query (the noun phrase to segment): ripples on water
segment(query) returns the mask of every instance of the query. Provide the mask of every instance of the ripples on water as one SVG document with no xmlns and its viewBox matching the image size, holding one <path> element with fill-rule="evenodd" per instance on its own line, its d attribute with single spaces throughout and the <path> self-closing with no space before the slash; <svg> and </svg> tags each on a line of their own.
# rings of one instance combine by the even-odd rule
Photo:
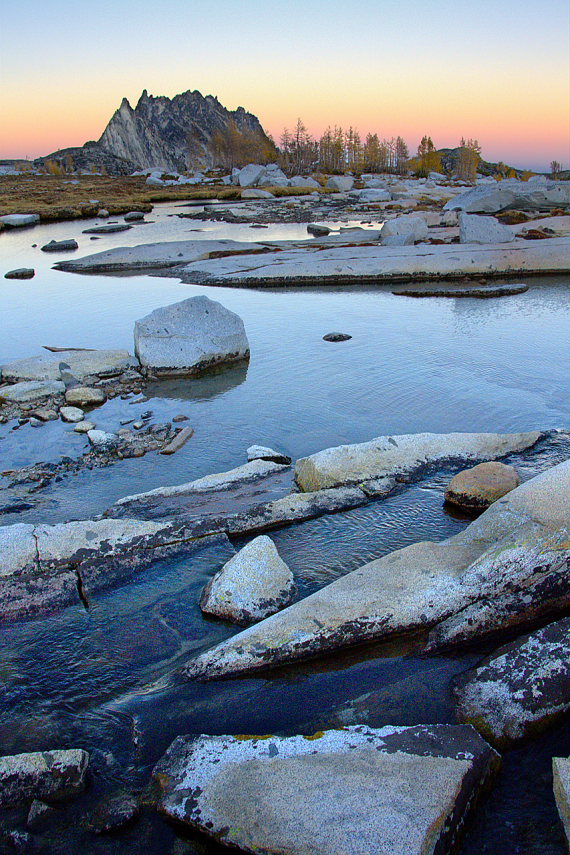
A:
<svg viewBox="0 0 570 855">
<path fill-rule="evenodd" d="M 15 284 L 0 278 L 1 360 L 39 353 L 41 345 L 132 348 L 132 323 L 153 308 L 203 292 L 244 317 L 252 352 L 250 365 L 199 379 L 157 383 L 149 389 L 149 402 L 110 401 L 94 413 L 99 428 L 117 430 L 121 419 L 151 408 L 157 422 L 184 412 L 196 432 L 191 441 L 171 459 L 155 455 L 70 477 L 40 493 L 36 509 L 1 521 L 55 521 L 96 515 L 122 495 L 187 480 L 244 463 L 246 447 L 255 442 L 272 445 L 296 458 L 330 445 L 362 441 L 384 433 L 521 430 L 568 426 L 570 413 L 568 335 L 570 310 L 568 278 L 533 279 L 528 293 L 502 300 L 417 300 L 393 297 L 388 287 L 267 291 L 202 288 L 153 277 L 81 277 L 50 270 L 53 260 L 29 245 L 75 235 L 90 222 L 53 225 L 0 236 L 1 268 L 36 266 L 36 278 Z M 158 563 L 125 587 L 95 595 L 88 611 L 72 608 L 45 619 L 4 627 L 1 632 L 0 754 L 76 743 L 92 751 L 95 772 L 92 790 L 62 818 L 67 843 L 54 844 L 53 852 L 74 845 L 84 852 L 174 852 L 175 833 L 150 813 L 113 843 L 84 836 L 78 821 L 84 806 L 120 783 L 144 788 L 152 765 L 179 732 L 307 732 L 361 719 L 377 725 L 454 721 L 449 685 L 453 675 L 474 664 L 487 648 L 443 657 L 421 657 L 414 641 L 348 652 L 258 678 L 207 684 L 181 683 L 170 675 L 187 658 L 236 632 L 231 626 L 203 618 L 197 604 L 202 586 L 232 553 L 228 546 L 211 546 L 189 558 Z M 440 472 L 378 503 L 273 532 L 271 536 L 294 571 L 302 597 L 364 563 L 415 541 L 449 537 L 468 523 L 444 513 L 441 500 L 450 472 Z M 549 767 L 551 753 L 570 754 L 567 729 L 564 725 L 529 747 L 508 754 L 494 797 L 479 811 L 463 853 L 563 853 L 552 797 Z M 205 232 L 191 232 L 201 225 L 167 216 L 175 210 L 163 205 L 152 214 L 157 223 L 91 242 L 81 235 L 78 255 L 110 247 L 164 239 L 231 237 L 242 240 L 306 237 L 305 226 L 278 226 L 258 232 L 244 226 L 204 223 Z M 57 422 L 36 430 L 26 426 L 15 432 L 0 426 L 2 468 L 78 454 L 86 441 Z M 514 458 L 525 479 L 567 456 L 567 439 L 563 437 L 536 454 Z M 349 332 L 354 338 L 342 345 L 322 342 L 322 335 L 334 329 Z"/>
</svg>

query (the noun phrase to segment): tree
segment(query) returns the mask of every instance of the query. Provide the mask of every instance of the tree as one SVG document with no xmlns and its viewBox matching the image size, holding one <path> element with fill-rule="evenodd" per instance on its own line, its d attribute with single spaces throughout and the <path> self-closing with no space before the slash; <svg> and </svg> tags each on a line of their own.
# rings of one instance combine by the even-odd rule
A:
<svg viewBox="0 0 570 855">
<path fill-rule="evenodd" d="M 455 169 L 456 177 L 462 180 L 474 183 L 476 179 L 477 168 L 481 159 L 481 148 L 477 140 L 470 139 L 466 140 L 462 138 L 460 144 L 458 156 Z"/>
<path fill-rule="evenodd" d="M 416 173 L 419 177 L 426 177 L 432 171 L 441 172 L 441 158 L 437 151 L 435 146 L 430 136 L 423 136 L 417 149 L 418 165 Z"/>
<path fill-rule="evenodd" d="M 406 170 L 407 161 L 409 160 L 409 152 L 408 147 L 402 137 L 398 136 L 395 141 L 394 151 L 395 157 L 395 169 L 398 174 L 403 174 Z"/>
<path fill-rule="evenodd" d="M 553 160 L 550 164 L 550 171 L 553 178 L 557 178 L 562 170 L 562 166 L 560 162 Z"/>
</svg>

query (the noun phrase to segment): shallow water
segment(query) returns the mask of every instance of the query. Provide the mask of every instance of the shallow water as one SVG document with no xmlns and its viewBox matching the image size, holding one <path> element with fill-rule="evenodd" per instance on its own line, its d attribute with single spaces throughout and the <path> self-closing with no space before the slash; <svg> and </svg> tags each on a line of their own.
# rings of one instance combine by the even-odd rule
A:
<svg viewBox="0 0 570 855">
<path fill-rule="evenodd" d="M 41 345 L 132 348 L 132 323 L 154 308 L 203 292 L 243 317 L 251 344 L 250 364 L 194 380 L 162 381 L 148 389 L 149 401 L 113 399 L 92 414 L 99 428 L 116 430 L 121 420 L 151 409 L 157 422 L 185 413 L 196 434 L 172 459 L 155 454 L 67 478 L 38 493 L 34 510 L 1 517 L 2 523 L 83 518 L 99 513 L 121 496 L 231 468 L 243 462 L 248 444 L 268 444 L 296 458 L 330 445 L 362 441 L 384 433 L 521 430 L 567 427 L 570 421 L 569 279 L 560 277 L 532 279 L 528 293 L 495 301 L 395 298 L 387 287 L 254 291 L 199 287 L 150 276 L 119 277 L 81 276 L 51 270 L 51 264 L 70 255 L 47 255 L 30 246 L 65 237 L 79 237 L 79 255 L 127 244 L 208 237 L 246 240 L 307 237 L 305 225 L 280 225 L 257 231 L 248 226 L 193 222 L 170 216 L 179 209 L 160 205 L 149 217 L 157 222 L 93 241 L 80 233 L 91 221 L 57 224 L 0 235 L 0 271 L 34 265 L 37 277 L 24 283 L 0 279 L 0 361 L 41 353 Z M 177 734 L 187 732 L 309 732 L 365 715 L 372 726 L 454 721 L 449 688 L 452 677 L 475 663 L 488 648 L 471 649 L 452 656 L 422 657 L 414 640 L 360 649 L 256 678 L 207 684 L 183 683 L 171 675 L 185 660 L 236 631 L 231 626 L 203 618 L 197 604 L 201 587 L 243 541 L 232 544 L 218 544 L 176 561 L 160 562 L 125 586 L 93 596 L 88 609 L 71 608 L 43 619 L 1 629 L 0 754 L 75 744 L 92 751 L 94 772 L 91 791 L 63 812 L 47 838 L 50 852 L 186 852 L 174 831 L 151 812 L 113 841 L 100 842 L 82 828 L 82 816 L 95 799 L 121 785 L 144 789 L 153 765 Z M 302 597 L 363 563 L 414 541 L 449 537 L 468 523 L 443 511 L 443 491 L 452 472 L 442 471 L 380 502 L 271 533 L 293 571 Z M 463 853 L 563 853 L 547 767 L 551 753 L 570 754 L 570 741 L 565 724 L 543 739 L 509 754 L 495 794 L 480 810 L 467 837 Z M 86 442 L 61 423 L 49 423 L 41 428 L 0 426 L 1 469 L 80 453 Z M 568 441 L 563 435 L 536 453 L 514 459 L 524 479 L 568 456 Z M 332 329 L 350 333 L 353 339 L 336 345 L 321 340 Z"/>
</svg>

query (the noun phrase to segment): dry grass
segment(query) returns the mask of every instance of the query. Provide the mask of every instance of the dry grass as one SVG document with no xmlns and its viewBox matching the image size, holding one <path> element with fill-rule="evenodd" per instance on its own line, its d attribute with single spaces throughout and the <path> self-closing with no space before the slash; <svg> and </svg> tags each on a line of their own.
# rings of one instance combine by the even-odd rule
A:
<svg viewBox="0 0 570 855">
<path fill-rule="evenodd" d="M 92 217 L 102 208 L 108 210 L 110 215 L 115 216 L 132 210 L 151 211 L 153 204 L 160 202 L 224 199 L 237 201 L 241 195 L 241 188 L 222 185 L 211 185 L 206 188 L 193 188 L 187 185 L 158 188 L 146 185 L 144 177 L 127 177 L 31 175 L 15 176 L 0 176 L 0 216 L 15 213 L 38 213 L 42 222 L 58 221 Z M 278 197 L 309 194 L 309 188 L 269 188 Z M 91 199 L 98 200 L 95 204 L 90 203 Z"/>
</svg>

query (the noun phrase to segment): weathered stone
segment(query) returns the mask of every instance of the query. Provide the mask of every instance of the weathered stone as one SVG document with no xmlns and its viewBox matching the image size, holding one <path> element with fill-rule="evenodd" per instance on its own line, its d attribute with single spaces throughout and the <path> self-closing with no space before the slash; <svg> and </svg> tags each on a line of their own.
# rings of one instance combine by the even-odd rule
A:
<svg viewBox="0 0 570 855">
<path fill-rule="evenodd" d="M 359 203 L 370 203 L 391 201 L 392 197 L 389 191 L 385 189 L 375 188 L 370 188 L 359 191 L 358 196 Z"/>
<path fill-rule="evenodd" d="M 415 238 L 412 232 L 406 234 L 382 235 L 381 242 L 382 246 L 388 247 L 407 246 L 413 246 L 415 243 Z"/>
<path fill-rule="evenodd" d="M 80 422 L 84 420 L 84 413 L 82 409 L 75 407 L 68 406 L 66 407 L 61 407 L 59 412 L 60 412 L 61 419 L 65 422 L 74 423 Z"/>
<path fill-rule="evenodd" d="M 563 825 L 567 842 L 570 844 L 570 758 L 553 758 L 552 764 L 553 776 L 553 786 L 556 803 L 559 815 Z"/>
<path fill-rule="evenodd" d="M 19 268 L 7 272 L 3 277 L 7 279 L 20 280 L 25 280 L 33 278 L 35 274 L 35 270 L 31 268 Z"/>
<path fill-rule="evenodd" d="M 90 827 L 97 834 L 105 834 L 117 831 L 135 820 L 141 811 L 135 798 L 130 793 L 120 793 L 100 803 L 94 810 L 90 820 Z"/>
<path fill-rule="evenodd" d="M 12 385 L 0 387 L 0 398 L 8 401 L 23 403 L 54 395 L 62 394 L 66 389 L 62 381 L 36 381 L 32 380 L 17 383 Z"/>
<path fill-rule="evenodd" d="M 83 231 L 82 234 L 109 234 L 123 232 L 132 228 L 132 226 L 125 224 L 116 223 L 92 227 Z"/>
<path fill-rule="evenodd" d="M 249 189 L 242 190 L 241 197 L 243 199 L 273 199 L 274 197 L 272 193 L 266 190 L 260 189 L 253 188 Z"/>
<path fill-rule="evenodd" d="M 0 223 L 9 228 L 15 228 L 39 224 L 40 218 L 39 214 L 11 214 L 9 215 L 4 215 L 0 217 Z"/>
<path fill-rule="evenodd" d="M 337 332 L 333 332 L 327 334 L 323 336 L 323 341 L 334 342 L 343 342 L 351 339 L 353 337 L 348 334 Z"/>
<path fill-rule="evenodd" d="M 352 190 L 354 183 L 354 178 L 348 176 L 334 175 L 336 176 L 331 176 L 327 179 L 326 188 L 342 192 L 346 192 Z"/>
<path fill-rule="evenodd" d="M 217 841 L 259 855 L 270 851 L 276 855 L 420 855 L 451 850 L 479 791 L 490 783 L 500 765 L 500 758 L 470 727 L 435 725 L 406 728 L 386 727 L 375 731 L 362 725 L 305 737 L 237 737 L 225 736 L 177 737 L 152 774 L 159 791 L 159 809 L 169 817 L 214 837 Z"/>
<path fill-rule="evenodd" d="M 251 187 L 256 184 L 259 179 L 265 172 L 265 167 L 257 164 L 249 164 L 241 169 L 237 177 L 237 182 L 240 187 L 246 188 Z"/>
<path fill-rule="evenodd" d="M 171 441 L 164 447 L 160 451 L 161 454 L 170 455 L 175 453 L 184 446 L 187 441 L 194 435 L 194 430 L 190 427 L 186 427 L 179 431 Z"/>
<path fill-rule="evenodd" d="M 23 380 L 62 380 L 62 370 L 69 370 L 74 377 L 80 380 L 93 375 L 111 376 L 136 367 L 138 364 L 126 350 L 59 350 L 37 356 L 10 362 L 2 366 L 2 380 L 10 382 L 17 382 Z M 65 365 L 68 369 L 61 369 Z"/>
<path fill-rule="evenodd" d="M 4 807 L 17 805 L 33 799 L 59 800 L 73 797 L 84 789 L 89 759 L 88 753 L 80 749 L 70 749 L 39 752 L 0 757 L 0 806 Z"/>
<path fill-rule="evenodd" d="M 539 733 L 570 710 L 570 618 L 564 618 L 496 650 L 475 668 L 459 676 L 454 686 L 459 721 L 471 724 L 491 743 L 501 749 L 509 746 L 512 742 Z"/>
<path fill-rule="evenodd" d="M 137 222 L 143 220 L 145 216 L 145 213 L 140 211 L 132 211 L 127 213 L 124 217 L 125 222 Z"/>
<path fill-rule="evenodd" d="M 381 243 L 386 238 L 398 235 L 412 235 L 414 240 L 422 240 L 428 237 L 428 227 L 424 218 L 416 215 L 410 215 L 406 216 L 401 216 L 391 220 L 387 220 L 382 227 L 381 236 Z"/>
<path fill-rule="evenodd" d="M 503 285 L 485 285 L 478 287 L 463 285 L 452 287 L 440 286 L 432 288 L 423 287 L 410 289 L 399 289 L 392 292 L 395 296 L 404 296 L 418 298 L 436 297 L 447 298 L 468 298 L 487 299 L 507 296 L 511 296 L 523 293 L 529 290 L 529 286 L 525 284 L 507 284 Z"/>
<path fill-rule="evenodd" d="M 185 372 L 194 373 L 215 365 L 232 363 L 249 357 L 249 346 L 243 322 L 239 316 L 205 296 L 197 296 L 155 311 L 135 323 L 135 352 L 142 365 L 160 373 Z"/>
<path fill-rule="evenodd" d="M 548 182 L 543 186 L 537 185 L 533 182 L 522 182 L 515 179 L 510 179 L 488 185 L 472 188 L 450 200 L 444 205 L 444 210 L 460 210 L 470 213 L 495 213 L 508 209 L 562 208 L 567 207 L 570 202 L 570 187 L 566 186 L 567 182 Z"/>
<path fill-rule="evenodd" d="M 84 407 L 99 406 L 106 401 L 106 395 L 103 389 L 83 386 L 76 386 L 65 391 L 66 402 L 71 406 L 78 407 Z"/>
<path fill-rule="evenodd" d="M 534 477 L 496 502 L 475 521 L 458 534 L 441 543 L 421 542 L 404 548 L 364 565 L 298 602 L 200 655 L 185 668 L 187 676 L 208 679 L 256 671 L 372 640 L 384 640 L 406 632 L 430 630 L 426 649 L 436 650 L 526 624 L 567 608 L 570 601 L 570 579 L 567 568 L 570 551 L 567 528 L 570 524 L 570 460 Z"/>
<path fill-rule="evenodd" d="M 326 236 L 331 233 L 331 229 L 326 226 L 314 223 L 309 223 L 307 226 L 307 231 L 311 234 L 317 237 Z"/>
<path fill-rule="evenodd" d="M 119 444 L 119 437 L 115 434 L 96 429 L 94 429 L 87 432 L 88 439 L 95 451 L 103 453 L 109 452 L 115 450 Z"/>
<path fill-rule="evenodd" d="M 95 429 L 96 428 L 96 424 L 90 421 L 84 420 L 75 424 L 74 428 L 74 432 L 82 434 L 86 434 Z"/>
<path fill-rule="evenodd" d="M 41 407 L 34 410 L 32 414 L 34 416 L 41 421 L 45 422 L 59 419 L 58 418 L 58 414 L 56 410 L 49 408 L 45 407 Z"/>
<path fill-rule="evenodd" d="M 515 468 L 498 462 L 485 462 L 456 474 L 450 482 L 445 493 L 445 501 L 468 510 L 483 510 L 503 496 L 520 485 L 521 481 Z"/>
<path fill-rule="evenodd" d="M 41 247 L 42 251 L 47 252 L 54 252 L 67 251 L 74 250 L 78 248 L 78 244 L 76 240 L 71 239 L 57 241 L 53 240 Z"/>
<path fill-rule="evenodd" d="M 541 434 L 537 431 L 514 434 L 470 434 L 466 433 L 434 434 L 430 433 L 380 437 L 365 443 L 329 448 L 297 461 L 295 468 L 295 480 L 302 491 L 309 491 L 349 484 L 355 484 L 380 477 L 408 474 L 427 466 L 455 460 L 473 461 L 494 459 L 529 448 L 539 440 Z"/>
<path fill-rule="evenodd" d="M 253 445 L 247 448 L 247 456 L 248 462 L 256 460 L 261 460 L 272 461 L 279 464 L 287 465 L 291 465 L 291 458 L 271 448 L 258 445 Z"/>
<path fill-rule="evenodd" d="M 501 224 L 493 217 L 487 217 L 471 215 L 461 212 L 459 215 L 459 227 L 460 243 L 467 244 L 494 244 L 507 243 L 511 242 L 515 239 L 515 235 L 509 227 Z"/>
<path fill-rule="evenodd" d="M 268 537 L 263 535 L 257 537 L 245 546 L 218 571 L 206 586 L 201 596 L 200 607 L 203 612 L 243 625 L 255 622 L 276 612 L 290 603 L 295 593 L 293 574 L 279 555 L 273 541 Z"/>
</svg>

